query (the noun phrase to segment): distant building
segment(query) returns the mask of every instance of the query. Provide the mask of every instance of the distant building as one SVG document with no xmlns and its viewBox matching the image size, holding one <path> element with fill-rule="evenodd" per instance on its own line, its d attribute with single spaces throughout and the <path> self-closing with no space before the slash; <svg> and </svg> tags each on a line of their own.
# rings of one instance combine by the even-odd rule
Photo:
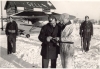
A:
<svg viewBox="0 0 100 69">
<path fill-rule="evenodd" d="M 30 11 L 28 10 L 32 11 L 30 10 L 35 11 L 43 11 L 47 12 L 51 11 L 51 12 L 55 10 L 56 9 L 53 4 L 49 1 L 7 1 L 4 9 L 6 10 L 7 16 L 10 15 L 17 13 L 20 13 L 22 11 Z"/>
<path fill-rule="evenodd" d="M 5 8 L 4 9 L 6 10 L 7 16 L 12 15 L 14 17 L 20 18 L 20 17 L 24 18 L 22 17 L 27 18 L 32 18 L 33 16 L 33 19 L 36 15 L 36 17 L 39 16 L 37 17 L 41 16 L 44 16 L 48 14 L 48 15 L 51 14 L 55 15 L 56 18 L 59 19 L 59 15 L 61 14 L 53 12 L 56 10 L 55 6 L 49 1 L 7 1 L 5 5 Z M 71 20 L 77 17 L 74 16 L 72 15 L 68 16 L 71 17 L 69 19 Z M 47 21 L 47 17 L 43 18 L 39 19 L 41 20 L 46 19 Z M 34 19 L 30 20 L 30 21 L 34 22 L 35 21 L 31 21 Z"/>
</svg>

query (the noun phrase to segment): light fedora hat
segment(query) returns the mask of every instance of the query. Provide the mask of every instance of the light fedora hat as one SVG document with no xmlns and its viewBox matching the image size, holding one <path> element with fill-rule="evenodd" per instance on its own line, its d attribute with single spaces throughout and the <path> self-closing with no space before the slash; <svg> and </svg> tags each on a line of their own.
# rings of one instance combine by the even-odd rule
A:
<svg viewBox="0 0 100 69">
<path fill-rule="evenodd" d="M 60 21 L 62 21 L 64 19 L 69 19 L 69 14 L 65 13 L 64 13 L 60 15 Z"/>
</svg>

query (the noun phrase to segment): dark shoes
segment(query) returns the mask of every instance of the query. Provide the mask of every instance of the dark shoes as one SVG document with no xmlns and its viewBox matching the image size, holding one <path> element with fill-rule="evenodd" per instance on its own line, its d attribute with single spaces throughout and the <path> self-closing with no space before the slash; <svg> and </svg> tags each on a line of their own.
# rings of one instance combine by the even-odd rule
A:
<svg viewBox="0 0 100 69">
<path fill-rule="evenodd" d="M 15 52 L 11 51 L 7 53 L 8 55 L 13 53 L 17 53 Z"/>
<path fill-rule="evenodd" d="M 86 49 L 85 52 L 88 52 L 89 50 L 90 49 Z"/>
<path fill-rule="evenodd" d="M 13 53 L 11 51 L 7 53 L 8 55 Z"/>
</svg>

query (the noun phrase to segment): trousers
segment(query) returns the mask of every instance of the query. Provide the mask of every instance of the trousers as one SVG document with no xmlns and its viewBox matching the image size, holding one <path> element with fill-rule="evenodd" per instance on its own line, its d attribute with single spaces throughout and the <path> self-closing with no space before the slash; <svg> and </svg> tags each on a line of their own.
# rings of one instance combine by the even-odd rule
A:
<svg viewBox="0 0 100 69">
<path fill-rule="evenodd" d="M 49 59 L 44 59 L 42 56 L 42 68 L 48 68 L 49 63 Z M 56 68 L 56 63 L 57 59 L 50 59 L 51 61 L 51 68 Z"/>
<path fill-rule="evenodd" d="M 14 54 L 16 51 L 16 35 L 12 34 L 10 35 L 8 35 L 7 38 L 7 52 L 8 54 L 13 52 Z"/>
<path fill-rule="evenodd" d="M 91 39 L 89 38 L 83 38 L 83 47 L 84 51 L 88 51 L 89 50 L 90 42 Z"/>
</svg>

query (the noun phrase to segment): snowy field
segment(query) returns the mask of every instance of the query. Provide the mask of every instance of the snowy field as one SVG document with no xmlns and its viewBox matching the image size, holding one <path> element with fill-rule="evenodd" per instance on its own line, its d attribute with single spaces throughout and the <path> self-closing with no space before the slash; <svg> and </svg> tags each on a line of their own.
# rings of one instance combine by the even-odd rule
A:
<svg viewBox="0 0 100 69">
<path fill-rule="evenodd" d="M 5 34 L 4 31 L 0 31 L 1 32 L 0 39 L 1 44 L 0 42 L 1 49 L 0 52 L 1 53 L 0 58 L 0 67 L 3 68 L 41 68 L 42 64 L 42 57 L 40 55 L 41 47 L 41 43 L 38 39 L 39 31 L 40 33 L 40 28 L 35 28 L 37 29 L 34 29 L 30 37 L 31 38 L 27 38 L 23 35 L 17 37 L 16 46 L 16 53 L 15 53 L 8 55 L 7 54 L 7 39 Z M 79 33 L 79 25 L 76 25 L 77 30 L 76 33 L 77 33 L 76 36 L 75 48 L 74 61 L 74 68 L 80 68 L 78 69 L 86 68 L 84 69 L 88 68 L 95 69 L 100 69 L 100 25 L 94 25 L 94 35 L 91 40 L 91 43 L 89 52 L 85 53 L 81 51 L 81 41 L 80 37 L 78 33 Z M 60 56 L 58 56 L 57 63 L 57 68 L 62 68 L 60 58 Z"/>
</svg>

